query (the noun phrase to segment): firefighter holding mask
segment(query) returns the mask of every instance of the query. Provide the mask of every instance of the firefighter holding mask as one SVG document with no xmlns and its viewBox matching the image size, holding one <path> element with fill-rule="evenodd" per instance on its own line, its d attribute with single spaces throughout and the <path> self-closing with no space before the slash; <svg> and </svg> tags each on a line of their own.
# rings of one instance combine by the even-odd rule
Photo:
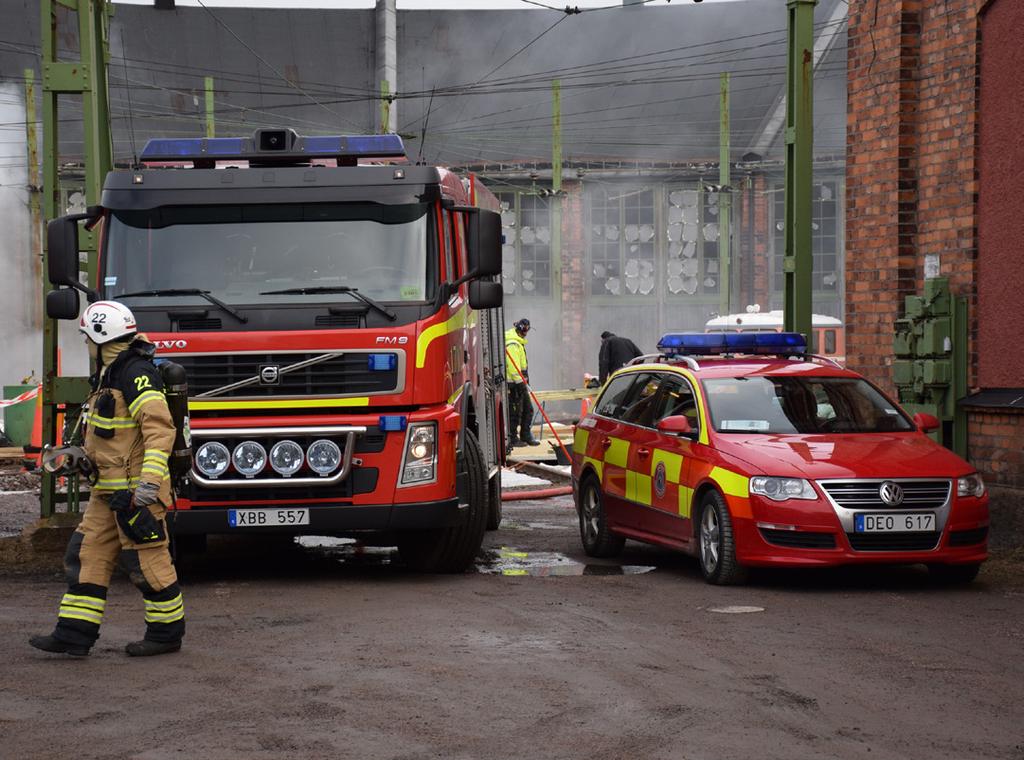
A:
<svg viewBox="0 0 1024 760">
<path fill-rule="evenodd" d="M 96 367 L 92 390 L 82 411 L 85 428 L 84 449 L 98 472 L 85 513 L 67 548 L 64 563 L 69 587 L 60 604 L 56 627 L 51 635 L 31 637 L 29 644 L 44 651 L 85 657 L 99 636 L 110 578 L 119 561 L 144 598 L 146 631 L 143 639 L 125 646 L 130 656 L 149 656 L 179 651 L 185 630 L 183 601 L 169 550 L 165 513 L 172 500 L 168 463 L 177 431 L 164 395 L 161 374 L 153 362 L 155 347 L 137 332 L 135 317 L 128 308 L 118 302 L 100 301 L 86 307 L 79 324 Z"/>
</svg>

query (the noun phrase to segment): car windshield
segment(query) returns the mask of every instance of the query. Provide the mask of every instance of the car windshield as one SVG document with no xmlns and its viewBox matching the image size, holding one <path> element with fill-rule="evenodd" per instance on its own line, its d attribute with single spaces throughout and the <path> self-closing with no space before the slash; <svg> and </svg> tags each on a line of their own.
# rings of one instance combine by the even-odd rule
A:
<svg viewBox="0 0 1024 760">
<path fill-rule="evenodd" d="M 227 304 L 337 302 L 340 297 L 329 288 L 352 288 L 380 302 L 432 301 L 437 283 L 436 242 L 428 204 L 293 204 L 281 205 L 166 207 L 141 211 L 114 211 L 111 216 L 104 259 L 103 281 L 105 297 L 156 290 L 204 289 Z M 307 289 L 313 292 L 261 296 L 266 291 Z M 136 296 L 142 303 L 150 297 Z"/>
<path fill-rule="evenodd" d="M 913 430 L 913 426 L 903 413 L 865 380 L 857 378 L 801 376 L 747 376 L 743 377 L 707 379 L 703 381 L 714 429 L 722 433 L 804 434 L 828 433 L 869 433 Z"/>
</svg>

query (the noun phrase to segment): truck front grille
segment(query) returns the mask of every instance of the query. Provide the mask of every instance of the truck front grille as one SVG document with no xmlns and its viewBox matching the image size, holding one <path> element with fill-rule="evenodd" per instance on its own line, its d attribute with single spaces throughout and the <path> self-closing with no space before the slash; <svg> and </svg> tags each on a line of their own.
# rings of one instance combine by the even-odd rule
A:
<svg viewBox="0 0 1024 760">
<path fill-rule="evenodd" d="M 398 391 L 402 362 L 393 370 L 371 371 L 368 367 L 368 354 L 364 352 L 347 352 L 290 372 L 283 372 L 288 366 L 324 355 L 320 353 L 218 354 L 212 355 L 168 356 L 174 361 L 182 365 L 187 372 L 190 397 L 194 398 L 199 395 L 231 384 L 259 377 L 266 368 L 276 368 L 277 378 L 273 384 L 256 380 L 244 386 L 218 394 L 215 398 L 261 398 L 268 397 L 366 395 Z"/>
</svg>

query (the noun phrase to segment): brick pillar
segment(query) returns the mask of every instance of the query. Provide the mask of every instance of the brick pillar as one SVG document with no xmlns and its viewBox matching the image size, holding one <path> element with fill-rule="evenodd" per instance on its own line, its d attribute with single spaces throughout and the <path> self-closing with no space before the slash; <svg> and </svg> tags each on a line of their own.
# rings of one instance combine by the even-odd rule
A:
<svg viewBox="0 0 1024 760">
<path fill-rule="evenodd" d="M 567 195 L 560 200 L 562 206 L 561 307 L 561 354 L 561 376 L 558 380 L 558 387 L 580 387 L 582 383 L 582 368 L 584 364 L 583 342 L 584 338 L 583 328 L 587 305 L 586 238 L 584 224 L 583 186 L 581 182 L 563 182 L 563 189 Z"/>
<path fill-rule="evenodd" d="M 918 158 L 916 124 L 918 101 L 917 71 L 920 52 L 920 0 L 890 0 L 886 2 L 851 0 L 849 20 L 846 233 L 846 352 L 849 365 L 889 390 L 893 389 L 891 373 L 893 320 L 901 313 L 903 296 L 916 290 L 917 182 Z"/>
</svg>

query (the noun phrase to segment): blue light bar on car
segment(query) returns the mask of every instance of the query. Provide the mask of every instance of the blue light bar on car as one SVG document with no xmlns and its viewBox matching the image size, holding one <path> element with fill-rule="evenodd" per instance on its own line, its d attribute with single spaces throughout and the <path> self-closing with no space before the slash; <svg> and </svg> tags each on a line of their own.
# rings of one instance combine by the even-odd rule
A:
<svg viewBox="0 0 1024 760">
<path fill-rule="evenodd" d="M 404 431 L 407 426 L 407 417 L 403 415 L 381 415 L 379 418 L 379 429 L 383 432 L 395 432 Z"/>
<path fill-rule="evenodd" d="M 269 162 L 305 162 L 314 158 L 368 158 L 404 158 L 406 154 L 402 139 L 396 134 L 342 136 L 301 136 L 289 129 L 258 129 L 251 137 L 152 139 L 148 141 L 141 154 L 142 162 L 178 161 L 209 162 L 234 159 Z"/>
<path fill-rule="evenodd" d="M 387 354 L 368 354 L 368 371 L 389 371 L 397 369 L 397 355 L 389 353 Z"/>
<path fill-rule="evenodd" d="M 689 355 L 693 356 L 729 354 L 780 355 L 803 355 L 807 350 L 805 337 L 798 333 L 772 332 L 768 333 L 736 332 L 734 333 L 670 333 L 663 336 L 657 346 L 659 351 L 668 356 L 679 355 Z"/>
</svg>

